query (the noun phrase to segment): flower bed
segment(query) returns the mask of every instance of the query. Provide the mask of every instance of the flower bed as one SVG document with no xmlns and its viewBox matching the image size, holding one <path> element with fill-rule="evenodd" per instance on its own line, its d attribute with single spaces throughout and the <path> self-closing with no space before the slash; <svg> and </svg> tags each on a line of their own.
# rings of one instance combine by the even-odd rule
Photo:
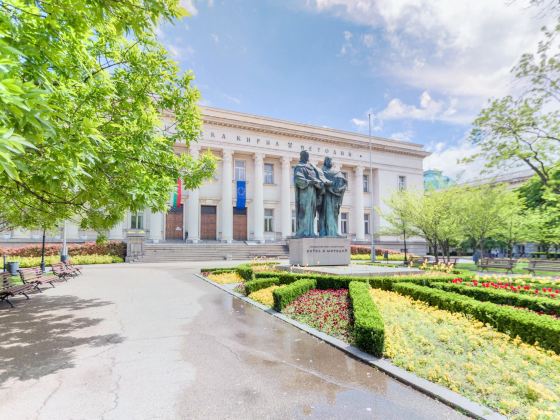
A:
<svg viewBox="0 0 560 420">
<path fill-rule="evenodd" d="M 249 294 L 248 297 L 258 302 L 268 306 L 272 307 L 274 303 L 273 295 L 273 291 L 281 287 L 277 285 L 274 285 L 258 290 Z"/>
<path fill-rule="evenodd" d="M 385 323 L 385 354 L 393 363 L 433 382 L 438 383 L 471 399 L 495 409 L 512 418 L 554 418 L 560 411 L 560 356 L 533 345 L 525 344 L 518 339 L 514 339 L 464 315 L 439 309 L 393 292 L 373 289 L 369 291 Z"/>
<path fill-rule="evenodd" d="M 293 318 L 334 337 L 350 342 L 352 337 L 352 330 L 350 322 L 351 316 L 351 312 L 349 296 L 347 289 L 333 289 L 323 290 L 313 289 L 302 295 L 286 307 L 283 312 Z"/>
<path fill-rule="evenodd" d="M 452 281 L 452 283 L 465 286 L 486 288 L 504 290 L 510 292 L 540 296 L 552 298 L 560 298 L 560 284 L 553 286 L 544 287 L 537 285 L 524 283 L 522 284 L 511 281 L 499 281 L 495 282 L 490 280 L 487 281 L 474 279 L 471 281 L 465 281 L 461 278 L 457 278 Z"/>
<path fill-rule="evenodd" d="M 103 255 L 77 255 L 71 257 L 71 263 L 78 265 L 102 264 L 121 263 L 125 261 L 119 256 Z M 8 261 L 20 262 L 19 268 L 25 268 L 38 267 L 41 262 L 41 257 L 25 257 L 15 256 L 9 258 Z M 49 266 L 53 264 L 60 263 L 60 255 L 45 256 L 45 264 Z"/>
<path fill-rule="evenodd" d="M 121 241 L 110 241 L 99 244 L 95 242 L 78 243 L 68 244 L 68 252 L 70 256 L 95 255 L 108 255 L 120 257 L 124 259 L 126 255 L 126 244 Z M 18 247 L 0 247 L 0 254 L 11 256 L 28 257 L 40 257 L 42 250 L 42 244 L 35 244 Z M 45 256 L 58 256 L 61 252 L 62 244 L 47 244 L 45 247 Z"/>
<path fill-rule="evenodd" d="M 222 273 L 216 274 L 212 273 L 208 274 L 208 278 L 213 281 L 220 284 L 231 284 L 238 283 L 242 282 L 243 279 L 235 272 L 224 272 L 226 273 Z"/>
</svg>

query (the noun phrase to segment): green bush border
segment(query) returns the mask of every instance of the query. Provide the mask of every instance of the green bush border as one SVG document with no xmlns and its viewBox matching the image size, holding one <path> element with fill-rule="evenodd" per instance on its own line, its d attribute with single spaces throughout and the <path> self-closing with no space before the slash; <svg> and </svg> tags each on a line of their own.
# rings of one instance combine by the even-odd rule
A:
<svg viewBox="0 0 560 420">
<path fill-rule="evenodd" d="M 279 278 L 281 284 L 287 284 L 302 279 L 311 279 L 316 280 L 318 289 L 333 289 L 348 288 L 351 281 L 369 283 L 372 287 L 386 290 L 393 290 L 393 284 L 405 282 L 423 285 L 428 285 L 434 282 L 450 282 L 457 277 L 453 275 L 435 277 L 421 276 L 387 276 L 365 277 L 339 276 L 331 275 L 300 273 L 280 272 L 277 271 L 273 272 L 258 272 L 253 275 L 258 279 L 275 277 Z"/>
<path fill-rule="evenodd" d="M 384 343 L 384 324 L 381 316 L 369 292 L 370 287 L 367 283 L 353 281 L 349 283 L 349 294 L 352 306 L 354 321 L 354 339 L 356 346 L 362 350 L 372 354 L 377 357 L 381 357 L 383 353 Z"/>
<path fill-rule="evenodd" d="M 252 268 L 250 264 L 242 264 L 238 266 L 235 269 L 237 273 L 243 280 L 247 282 L 253 280 L 254 276 L 254 273 Z"/>
<path fill-rule="evenodd" d="M 291 303 L 300 296 L 310 290 L 315 289 L 317 285 L 315 280 L 311 279 L 302 279 L 291 283 L 281 288 L 276 289 L 273 291 L 274 307 L 275 311 L 281 312 L 285 307 Z"/>
<path fill-rule="evenodd" d="M 560 301 L 549 298 L 513 292 L 501 289 L 487 288 L 479 286 L 477 287 L 451 283 L 431 283 L 430 287 L 436 288 L 445 291 L 457 293 L 468 296 L 480 301 L 487 301 L 497 304 L 524 307 L 536 312 L 541 312 L 552 315 L 560 315 Z"/>
<path fill-rule="evenodd" d="M 279 279 L 276 276 L 275 278 L 271 278 L 257 279 L 249 281 L 245 283 L 245 294 L 248 295 L 259 290 L 275 285 L 280 283 Z"/>
<path fill-rule="evenodd" d="M 560 322 L 552 318 L 534 313 L 496 304 L 489 302 L 481 302 L 471 297 L 428 287 L 404 283 L 394 284 L 394 290 L 399 293 L 427 303 L 438 308 L 470 315 L 482 322 L 489 324 L 501 332 L 508 334 L 513 338 L 518 336 L 524 341 L 530 344 L 538 343 L 542 347 L 560 354 Z"/>
</svg>

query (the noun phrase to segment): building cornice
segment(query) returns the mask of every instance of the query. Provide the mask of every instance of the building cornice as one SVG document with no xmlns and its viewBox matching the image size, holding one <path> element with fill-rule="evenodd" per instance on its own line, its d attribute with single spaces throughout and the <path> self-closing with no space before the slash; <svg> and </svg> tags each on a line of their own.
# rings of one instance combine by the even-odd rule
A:
<svg viewBox="0 0 560 420">
<path fill-rule="evenodd" d="M 345 144 L 355 149 L 369 150 L 369 137 L 361 134 L 297 123 L 225 110 L 207 107 L 201 107 L 202 120 L 204 124 L 245 130 L 266 134 L 336 144 Z M 423 145 L 371 136 L 372 150 L 379 152 L 394 153 L 423 158 L 431 154 L 424 150 Z"/>
</svg>

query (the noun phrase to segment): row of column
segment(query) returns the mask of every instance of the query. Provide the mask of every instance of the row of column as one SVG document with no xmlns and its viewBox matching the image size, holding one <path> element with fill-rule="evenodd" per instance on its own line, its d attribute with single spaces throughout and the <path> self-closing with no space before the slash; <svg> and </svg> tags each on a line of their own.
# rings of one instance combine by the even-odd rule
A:
<svg viewBox="0 0 560 420">
<path fill-rule="evenodd" d="M 229 149 L 222 149 L 222 175 L 221 202 L 222 228 L 221 240 L 225 242 L 232 242 L 233 236 L 233 151 Z M 254 191 L 252 203 L 254 222 L 254 241 L 264 242 L 264 153 L 254 153 Z M 291 159 L 287 156 L 281 156 L 281 180 L 280 184 L 281 204 L 280 225 L 282 237 L 287 237 L 292 234 L 291 223 L 292 216 L 291 207 Z M 364 222 L 363 171 L 363 167 L 355 167 L 355 182 L 353 203 L 356 231 L 356 240 L 361 241 L 365 240 Z M 187 208 L 187 227 L 189 234 L 189 241 L 194 242 L 200 241 L 199 226 L 200 226 L 199 205 L 190 204 Z M 199 189 L 189 191 L 189 202 L 194 203 L 199 203 Z M 199 146 L 191 146 L 190 152 L 194 159 L 199 157 Z"/>
</svg>

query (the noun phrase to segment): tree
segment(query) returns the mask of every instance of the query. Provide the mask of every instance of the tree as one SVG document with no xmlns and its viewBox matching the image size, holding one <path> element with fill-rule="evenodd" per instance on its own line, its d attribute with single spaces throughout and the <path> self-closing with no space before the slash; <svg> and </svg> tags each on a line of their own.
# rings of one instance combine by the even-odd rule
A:
<svg viewBox="0 0 560 420">
<path fill-rule="evenodd" d="M 521 199 L 517 193 L 512 191 L 504 192 L 502 212 L 499 218 L 503 218 L 504 223 L 501 230 L 497 235 L 497 237 L 503 240 L 507 246 L 508 256 L 510 258 L 512 257 L 513 247 L 516 243 L 524 242 L 528 237 L 527 223 L 526 222 L 527 217 L 526 210 Z"/>
<path fill-rule="evenodd" d="M 524 54 L 517 65 L 513 69 L 518 88 L 522 93 L 516 97 L 510 96 L 492 100 L 487 108 L 483 109 L 475 122 L 470 138 L 471 142 L 480 148 L 480 152 L 465 160 L 470 161 L 482 155 L 486 160 L 486 168 L 491 169 L 518 166 L 523 163 L 534 172 L 542 184 L 548 187 L 552 187 L 555 194 L 560 194 L 560 184 L 551 185 L 551 169 L 556 163 L 560 154 L 560 54 L 558 39 L 560 24 L 551 31 L 544 29 L 544 39 L 539 44 L 537 54 Z"/>
<path fill-rule="evenodd" d="M 483 185 L 481 186 L 465 188 L 461 191 L 463 211 L 461 217 L 461 223 L 465 236 L 472 239 L 478 248 L 482 257 L 484 254 L 484 244 L 487 239 L 493 237 L 498 237 L 503 230 L 506 224 L 504 218 L 504 208 L 507 207 L 506 192 L 504 185 Z"/>
<path fill-rule="evenodd" d="M 176 187 L 177 178 L 182 178 L 187 189 L 195 188 L 214 171 L 215 162 L 210 154 L 203 154 L 199 160 L 173 152 L 177 140 L 188 144 L 200 135 L 200 120 L 196 103 L 200 95 L 192 86 L 192 73 L 181 73 L 154 35 L 155 24 L 185 16 L 178 0 L 54 0 L 45 1 L 0 0 L 0 101 L 2 105 L 0 112 L 0 187 L 6 199 L 0 200 L 0 223 L 12 226 L 49 228 L 70 217 L 79 217 L 83 228 L 107 229 L 119 221 L 127 210 L 135 211 L 144 208 L 165 210 L 170 192 Z M 171 115 L 172 121 L 162 122 L 163 113 Z"/>
<path fill-rule="evenodd" d="M 381 230 L 380 234 L 393 235 L 402 235 L 403 239 L 404 255 L 404 262 L 408 262 L 407 251 L 407 238 L 418 235 L 420 231 L 413 225 L 412 218 L 411 209 L 408 204 L 409 202 L 404 191 L 397 191 L 385 202 L 390 209 L 390 212 L 382 213 L 378 210 L 379 214 L 391 225 Z"/>
</svg>

